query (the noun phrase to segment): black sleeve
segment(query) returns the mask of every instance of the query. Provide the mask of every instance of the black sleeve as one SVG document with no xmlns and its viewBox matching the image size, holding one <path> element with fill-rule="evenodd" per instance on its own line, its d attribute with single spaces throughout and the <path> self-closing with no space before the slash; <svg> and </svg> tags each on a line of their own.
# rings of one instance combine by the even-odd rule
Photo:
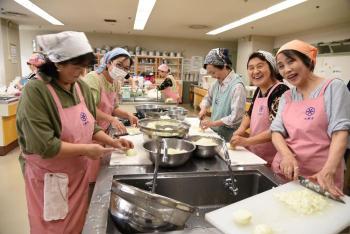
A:
<svg viewBox="0 0 350 234">
<path fill-rule="evenodd" d="M 269 118 L 271 122 L 275 117 L 277 113 L 278 109 L 279 102 L 280 98 L 285 91 L 289 90 L 289 88 L 288 86 L 284 84 L 281 84 L 277 86 L 270 95 L 268 99 L 269 114 Z"/>
<path fill-rule="evenodd" d="M 260 89 L 258 88 L 257 88 L 254 93 L 253 98 L 251 101 L 251 105 L 250 105 L 249 109 L 246 114 L 247 114 L 250 118 L 252 113 L 254 102 L 258 94 Z"/>
<path fill-rule="evenodd" d="M 168 87 L 172 87 L 173 86 L 172 82 L 170 78 L 166 78 L 160 85 L 158 88 L 158 90 L 163 90 Z"/>
<path fill-rule="evenodd" d="M 347 85 L 348 90 L 350 91 L 350 80 Z"/>
</svg>

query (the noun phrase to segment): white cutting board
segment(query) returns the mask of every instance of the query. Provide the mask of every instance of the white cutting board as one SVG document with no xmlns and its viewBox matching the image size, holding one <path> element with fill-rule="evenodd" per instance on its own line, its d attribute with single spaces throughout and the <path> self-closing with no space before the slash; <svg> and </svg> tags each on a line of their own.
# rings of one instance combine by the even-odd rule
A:
<svg viewBox="0 0 350 234">
<path fill-rule="evenodd" d="M 338 233 L 350 225 L 350 196 L 342 197 L 346 204 L 344 204 L 328 199 L 329 203 L 328 207 L 324 209 L 322 213 L 310 215 L 301 215 L 291 210 L 274 196 L 273 194 L 279 192 L 291 191 L 299 189 L 306 189 L 294 181 L 259 194 L 206 214 L 205 219 L 225 234 L 253 234 L 254 228 L 257 224 L 266 224 L 273 228 L 275 234 L 336 234 Z M 239 209 L 244 209 L 249 210 L 252 214 L 252 219 L 250 224 L 246 226 L 240 226 L 234 223 L 233 218 L 233 213 Z"/>
<path fill-rule="evenodd" d="M 267 162 L 263 159 L 253 153 L 249 151 L 243 147 L 239 146 L 237 146 L 235 150 L 228 149 L 231 161 L 231 165 L 234 166 L 253 165 L 260 165 L 267 164 Z M 219 155 L 223 158 L 224 158 L 224 154 L 222 149 Z"/>
<path fill-rule="evenodd" d="M 149 155 L 147 151 L 143 148 L 144 139 L 142 134 L 138 134 L 138 135 L 129 136 L 131 135 L 120 137 L 131 141 L 132 141 L 134 145 L 134 149 L 137 151 L 137 155 L 133 156 L 126 156 L 126 154 L 125 153 L 113 152 L 110 159 L 110 164 L 111 166 L 122 165 L 152 165 L 152 163 L 150 159 L 149 160 Z"/>
</svg>

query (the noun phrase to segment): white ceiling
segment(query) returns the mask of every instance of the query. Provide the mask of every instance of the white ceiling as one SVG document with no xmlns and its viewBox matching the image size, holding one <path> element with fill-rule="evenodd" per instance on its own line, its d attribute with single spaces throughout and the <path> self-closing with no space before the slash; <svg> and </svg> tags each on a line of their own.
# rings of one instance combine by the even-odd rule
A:
<svg viewBox="0 0 350 234">
<path fill-rule="evenodd" d="M 350 23 L 350 0 L 310 0 L 304 3 L 281 12 L 251 23 L 215 36 L 210 36 L 204 33 L 238 19 L 282 1 L 273 0 L 158 0 L 146 25 L 145 30 L 141 31 L 134 31 L 133 26 L 138 0 L 33 0 L 31 1 L 65 24 L 64 26 L 54 26 L 22 7 L 12 0 L 0 0 L 0 7 L 7 11 L 13 11 L 25 14 L 27 16 L 16 17 L 0 14 L 0 17 L 10 19 L 16 22 L 24 29 L 69 30 L 75 30 L 89 32 L 94 32 L 139 35 L 144 35 L 201 39 L 212 40 L 230 40 L 249 35 L 279 36 L 339 24 Z M 207 25 L 211 28 L 195 30 L 188 27 L 194 24 Z M 117 23 L 104 23 L 105 18 L 116 19 Z"/>
</svg>

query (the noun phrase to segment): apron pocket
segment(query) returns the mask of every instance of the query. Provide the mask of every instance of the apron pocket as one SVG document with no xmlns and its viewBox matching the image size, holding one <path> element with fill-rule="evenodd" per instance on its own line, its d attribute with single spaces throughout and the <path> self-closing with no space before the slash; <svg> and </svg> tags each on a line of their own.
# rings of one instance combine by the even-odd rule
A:
<svg viewBox="0 0 350 234">
<path fill-rule="evenodd" d="M 44 180 L 44 204 L 43 217 L 45 221 L 49 221 L 63 219 L 65 218 L 68 212 L 68 185 L 69 181 L 68 179 L 68 175 L 64 173 L 45 173 Z"/>
</svg>

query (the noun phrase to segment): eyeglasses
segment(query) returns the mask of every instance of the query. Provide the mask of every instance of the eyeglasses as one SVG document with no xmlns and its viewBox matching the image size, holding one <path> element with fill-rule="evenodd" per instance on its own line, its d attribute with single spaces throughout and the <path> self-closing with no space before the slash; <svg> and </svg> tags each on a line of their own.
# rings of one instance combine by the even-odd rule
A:
<svg viewBox="0 0 350 234">
<path fill-rule="evenodd" d="M 131 71 L 130 70 L 130 67 L 126 67 L 122 66 L 122 64 L 117 63 L 115 64 L 114 65 L 114 66 L 123 70 L 127 72 Z"/>
</svg>

